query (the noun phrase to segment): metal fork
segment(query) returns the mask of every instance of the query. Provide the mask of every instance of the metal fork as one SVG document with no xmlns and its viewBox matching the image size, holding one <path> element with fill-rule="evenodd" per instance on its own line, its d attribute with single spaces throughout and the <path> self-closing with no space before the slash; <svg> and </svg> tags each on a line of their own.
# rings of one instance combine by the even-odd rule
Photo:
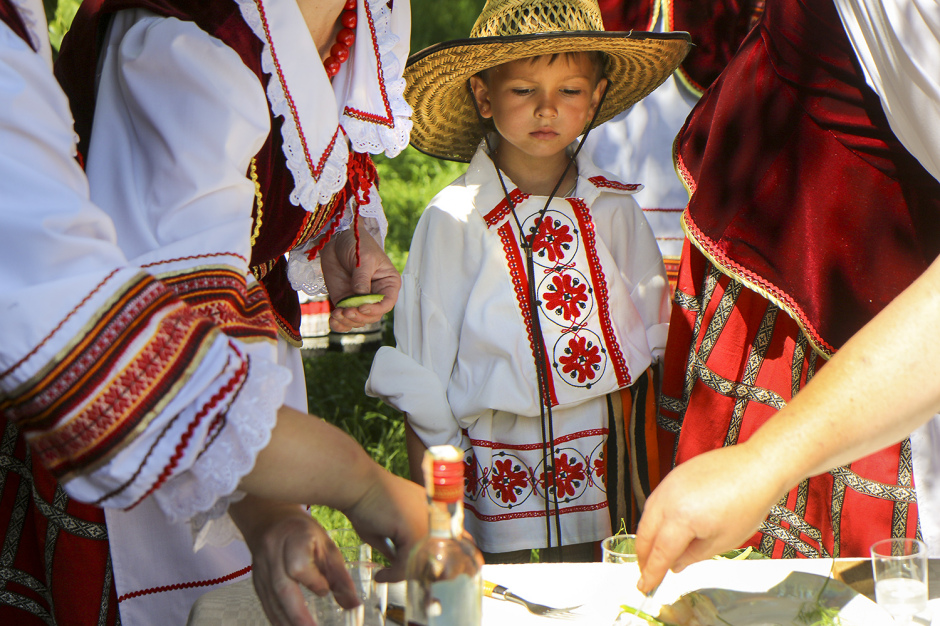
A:
<svg viewBox="0 0 940 626">
<path fill-rule="evenodd" d="M 489 581 L 484 581 L 484 594 L 488 597 L 514 602 L 523 606 L 531 613 L 535 615 L 549 618 L 564 619 L 573 619 L 578 616 L 571 611 L 578 609 L 581 605 L 562 608 L 556 608 L 528 601 L 511 592 L 504 586 L 493 583 Z"/>
</svg>

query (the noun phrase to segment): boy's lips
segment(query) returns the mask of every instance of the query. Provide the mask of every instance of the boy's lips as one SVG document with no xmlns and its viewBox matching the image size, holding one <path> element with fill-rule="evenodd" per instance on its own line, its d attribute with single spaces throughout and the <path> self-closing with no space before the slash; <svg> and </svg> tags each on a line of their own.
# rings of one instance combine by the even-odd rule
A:
<svg viewBox="0 0 940 626">
<path fill-rule="evenodd" d="M 537 139 L 551 139 L 559 135 L 559 133 L 549 128 L 544 128 L 536 130 L 530 133 L 531 136 Z"/>
</svg>

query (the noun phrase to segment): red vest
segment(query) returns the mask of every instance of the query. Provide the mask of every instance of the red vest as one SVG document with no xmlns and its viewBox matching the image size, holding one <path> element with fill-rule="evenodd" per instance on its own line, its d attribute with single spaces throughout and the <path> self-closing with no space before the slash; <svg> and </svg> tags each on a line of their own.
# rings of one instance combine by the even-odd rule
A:
<svg viewBox="0 0 940 626">
<path fill-rule="evenodd" d="M 780 304 L 801 326 L 817 348 L 827 355 L 839 347 L 925 270 L 940 251 L 940 185 L 899 142 L 889 127 L 877 95 L 867 86 L 832 1 L 770 0 L 759 24 L 752 30 L 731 63 L 693 109 L 677 139 L 677 167 L 693 193 L 684 217 L 692 241 L 719 267 Z"/>
<path fill-rule="evenodd" d="M 262 43 L 243 20 L 238 5 L 231 0 L 84 0 L 64 41 L 54 70 L 69 98 L 80 139 L 79 151 L 86 153 L 95 108 L 94 73 L 99 52 L 100 38 L 104 34 L 110 14 L 125 9 L 143 8 L 161 15 L 193 22 L 210 35 L 217 38 L 239 54 L 244 64 L 257 76 L 262 88 L 266 88 L 268 77 L 261 69 Z M 270 298 L 282 331 L 295 342 L 299 342 L 300 309 L 297 293 L 289 284 L 285 253 L 307 240 L 340 214 L 343 208 L 334 202 L 313 213 L 291 203 L 289 196 L 294 187 L 293 177 L 288 169 L 282 147 L 281 125 L 283 120 L 271 113 L 271 133 L 255 157 L 257 177 L 262 199 L 262 216 L 257 201 L 252 211 L 258 235 L 252 244 L 251 269 L 264 286 Z"/>
</svg>

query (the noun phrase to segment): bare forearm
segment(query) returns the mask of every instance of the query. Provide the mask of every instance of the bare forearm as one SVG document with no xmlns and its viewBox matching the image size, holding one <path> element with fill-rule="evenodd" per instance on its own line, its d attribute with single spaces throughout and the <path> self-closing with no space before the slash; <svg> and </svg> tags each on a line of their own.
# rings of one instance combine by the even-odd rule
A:
<svg viewBox="0 0 940 626">
<path fill-rule="evenodd" d="M 757 431 L 747 444 L 776 461 L 775 465 L 791 470 L 785 481 L 792 485 L 806 478 L 855 460 L 900 441 L 940 410 L 940 267 L 936 261 L 922 276 L 849 341 L 787 407 Z"/>
<path fill-rule="evenodd" d="M 343 511 L 357 502 L 368 487 L 378 481 L 385 470 L 375 463 L 357 442 L 342 430 L 320 419 L 283 406 L 269 444 L 262 450 L 252 471 L 241 480 L 240 488 L 250 494 L 281 501 L 326 505 Z"/>
</svg>

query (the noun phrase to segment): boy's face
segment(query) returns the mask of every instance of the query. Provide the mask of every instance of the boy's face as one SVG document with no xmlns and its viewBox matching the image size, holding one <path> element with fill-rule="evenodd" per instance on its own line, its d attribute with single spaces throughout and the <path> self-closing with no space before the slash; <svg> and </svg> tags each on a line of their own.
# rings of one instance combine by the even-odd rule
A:
<svg viewBox="0 0 940 626">
<path fill-rule="evenodd" d="M 498 151 L 506 158 L 506 150 L 518 150 L 530 157 L 550 157 L 562 154 L 566 147 L 580 135 L 594 113 L 606 84 L 606 79 L 598 79 L 599 70 L 587 53 L 573 54 L 558 54 L 553 61 L 551 55 L 513 61 L 494 67 L 488 71 L 486 80 L 478 76 L 471 77 L 471 86 L 481 114 L 485 118 L 492 118 L 496 128 L 503 140 Z"/>
</svg>

